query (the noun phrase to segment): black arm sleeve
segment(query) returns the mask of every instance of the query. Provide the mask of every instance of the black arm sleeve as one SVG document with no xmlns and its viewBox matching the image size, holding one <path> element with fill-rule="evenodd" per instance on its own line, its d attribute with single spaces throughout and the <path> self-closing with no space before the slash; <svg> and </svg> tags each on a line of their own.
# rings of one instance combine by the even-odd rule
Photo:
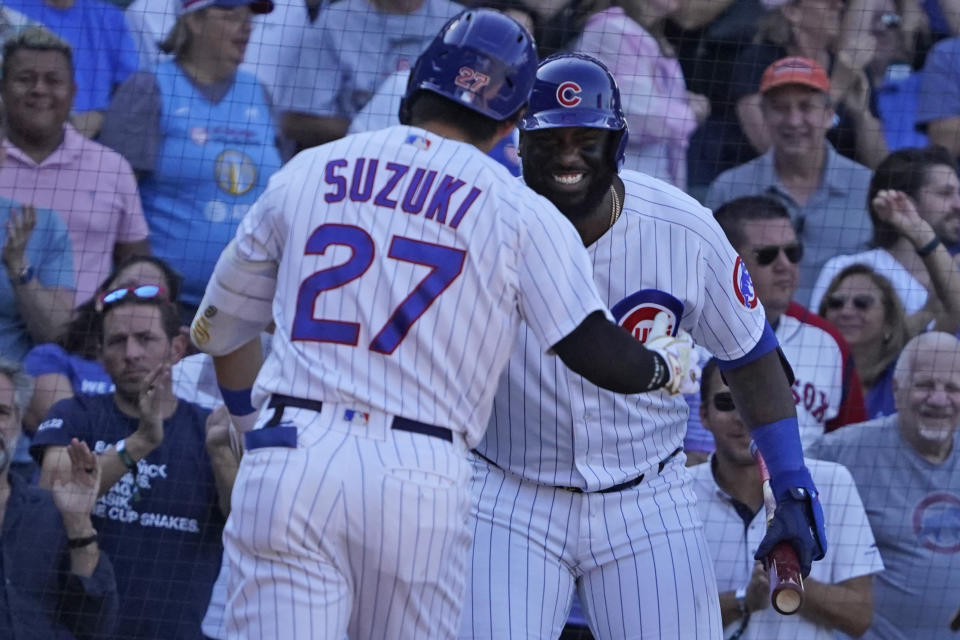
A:
<svg viewBox="0 0 960 640">
<path fill-rule="evenodd" d="M 597 311 L 591 314 L 571 333 L 553 346 L 553 350 L 569 368 L 598 386 L 620 393 L 639 393 L 659 389 L 668 381 L 668 369 L 662 357 L 646 348 L 622 328 L 606 319 L 602 312 Z"/>
</svg>

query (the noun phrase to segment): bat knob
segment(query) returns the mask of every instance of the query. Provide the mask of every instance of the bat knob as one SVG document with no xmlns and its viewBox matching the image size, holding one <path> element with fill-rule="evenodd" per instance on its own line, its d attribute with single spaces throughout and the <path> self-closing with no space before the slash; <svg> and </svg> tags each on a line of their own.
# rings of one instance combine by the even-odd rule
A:
<svg viewBox="0 0 960 640">
<path fill-rule="evenodd" d="M 772 603 L 776 611 L 783 615 L 791 615 L 796 613 L 801 607 L 803 600 L 802 594 L 797 590 L 788 587 L 782 588 L 773 596 Z"/>
</svg>

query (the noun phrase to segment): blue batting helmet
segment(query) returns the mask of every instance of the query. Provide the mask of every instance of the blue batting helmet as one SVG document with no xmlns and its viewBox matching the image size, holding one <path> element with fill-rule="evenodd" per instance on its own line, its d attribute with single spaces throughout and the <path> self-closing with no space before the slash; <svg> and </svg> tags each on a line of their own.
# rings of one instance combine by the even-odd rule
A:
<svg viewBox="0 0 960 640">
<path fill-rule="evenodd" d="M 410 100 L 417 91 L 424 90 L 438 94 L 474 111 L 498 121 L 506 120 L 527 103 L 536 74 L 537 56 L 532 37 L 518 22 L 496 11 L 488 9 L 470 9 L 459 14 L 446 24 L 419 58 L 412 70 L 400 108 L 400 122 L 406 124 L 410 118 Z"/>
<path fill-rule="evenodd" d="M 622 109 L 619 89 L 615 79 L 603 63 L 587 55 L 571 53 L 563 53 L 548 57 L 540 63 L 528 108 L 519 124 L 520 131 L 530 131 L 566 127 L 580 127 L 610 130 L 620 133 L 616 148 L 614 159 L 618 167 L 622 164 L 628 137 L 628 128 Z"/>
</svg>

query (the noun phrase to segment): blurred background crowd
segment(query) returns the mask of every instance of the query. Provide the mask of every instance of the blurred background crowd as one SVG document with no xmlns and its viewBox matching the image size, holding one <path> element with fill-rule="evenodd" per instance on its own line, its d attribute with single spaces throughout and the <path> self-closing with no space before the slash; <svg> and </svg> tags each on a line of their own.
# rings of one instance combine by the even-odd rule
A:
<svg viewBox="0 0 960 640">
<path fill-rule="evenodd" d="M 221 638 L 220 539 L 237 462 L 209 360 L 191 351 L 183 327 L 194 315 L 219 254 L 274 172 L 298 151 L 356 132 L 394 125 L 411 65 L 444 23 L 464 7 L 451 0 L 2 0 L 0 6 L 2 137 L 0 148 L 0 471 L 0 575 L 0 638 Z M 585 52 L 605 62 L 619 83 L 630 134 L 623 168 L 644 172 L 688 193 L 710 208 L 753 278 L 753 287 L 795 373 L 794 392 L 805 447 L 850 469 L 835 479 L 838 524 L 876 541 L 883 563 L 841 556 L 821 581 L 847 585 L 860 610 L 801 612 L 812 625 L 774 631 L 748 619 L 770 614 L 756 591 L 763 577 L 731 575 L 720 597 L 749 585 L 747 605 L 724 609 L 724 622 L 755 638 L 828 638 L 836 633 L 881 638 L 946 638 L 960 601 L 960 463 L 953 443 L 960 420 L 960 367 L 953 339 L 960 327 L 960 0 L 493 0 L 482 5 L 506 12 L 533 33 L 542 58 L 559 51 Z M 701 396 L 690 397 L 687 462 L 716 470 L 735 458 L 723 425 L 737 417 L 721 377 L 707 372 Z M 721 579 L 728 548 L 747 536 L 751 513 L 722 527 L 709 488 L 702 500 Z M 521 173 L 515 133 L 490 152 L 513 174 Z M 903 435 L 886 449 L 876 430 L 857 441 L 846 425 L 864 423 Z M 567 636 L 589 637 L 575 612 Z M 146 379 L 162 391 L 148 402 L 139 393 Z M 933 435 L 923 426 L 931 415 L 946 425 Z M 914 383 L 919 362 L 937 374 Z M 928 365 L 927 352 L 952 356 Z"/>
</svg>

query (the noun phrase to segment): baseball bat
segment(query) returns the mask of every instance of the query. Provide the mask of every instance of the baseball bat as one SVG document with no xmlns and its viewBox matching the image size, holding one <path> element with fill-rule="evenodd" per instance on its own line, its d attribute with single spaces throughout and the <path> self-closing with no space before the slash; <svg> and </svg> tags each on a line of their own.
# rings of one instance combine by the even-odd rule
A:
<svg viewBox="0 0 960 640">
<path fill-rule="evenodd" d="M 765 564 L 769 577 L 771 604 L 776 611 L 784 615 L 794 615 L 803 604 L 804 592 L 799 563 L 795 550 L 788 542 L 780 542 L 770 552 L 765 560 Z M 762 456 L 755 443 L 751 442 L 750 449 L 760 471 L 767 527 L 772 522 L 776 508 L 776 501 L 770 483 L 770 475 Z"/>
</svg>

